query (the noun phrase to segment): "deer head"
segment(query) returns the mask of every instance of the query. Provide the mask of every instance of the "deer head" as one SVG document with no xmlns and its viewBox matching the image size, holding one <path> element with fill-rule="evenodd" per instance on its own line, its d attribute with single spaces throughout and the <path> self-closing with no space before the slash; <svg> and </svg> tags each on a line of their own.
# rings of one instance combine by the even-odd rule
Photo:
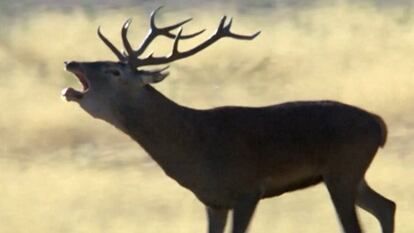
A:
<svg viewBox="0 0 414 233">
<path fill-rule="evenodd" d="M 139 96 L 140 92 L 148 86 L 148 85 L 162 81 L 169 74 L 166 70 L 168 66 L 162 69 L 152 70 L 145 70 L 141 68 L 145 66 L 168 64 L 168 63 L 191 56 L 206 48 L 220 39 L 226 37 L 243 40 L 251 40 L 261 33 L 260 31 L 252 35 L 243 35 L 232 33 L 230 29 L 232 22 L 231 18 L 226 24 L 227 19 L 226 16 L 222 18 L 215 33 L 210 36 L 207 40 L 189 50 L 182 52 L 178 50 L 179 41 L 183 39 L 190 39 L 204 32 L 204 29 L 193 34 L 183 35 L 183 25 L 191 20 L 190 18 L 170 26 L 162 27 L 157 27 L 155 23 L 155 16 L 161 6 L 151 13 L 150 22 L 150 28 L 149 32 L 139 47 L 135 51 L 127 38 L 128 29 L 131 23 L 131 19 L 128 19 L 123 25 L 121 32 L 122 41 L 125 51 L 121 52 L 102 34 L 99 26 L 97 32 L 99 37 L 116 56 L 120 60 L 116 62 L 108 61 L 86 62 L 65 62 L 66 70 L 75 74 L 79 81 L 83 85 L 83 90 L 79 91 L 69 87 L 62 91 L 62 96 L 68 101 L 73 101 L 79 103 L 82 108 L 93 116 L 107 120 L 114 118 L 114 107 L 118 102 L 125 98 L 134 99 Z M 143 54 L 152 41 L 159 36 L 164 36 L 174 40 L 173 47 L 171 53 L 166 56 L 155 56 L 151 53 L 149 56 L 142 58 Z M 179 30 L 175 35 L 174 30 Z"/>
</svg>

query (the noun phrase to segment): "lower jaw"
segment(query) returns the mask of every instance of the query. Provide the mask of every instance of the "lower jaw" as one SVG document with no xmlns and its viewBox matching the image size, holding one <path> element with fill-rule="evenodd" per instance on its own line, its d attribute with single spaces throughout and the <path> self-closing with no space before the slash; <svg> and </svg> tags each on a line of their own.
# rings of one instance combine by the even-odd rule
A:
<svg viewBox="0 0 414 233">
<path fill-rule="evenodd" d="M 61 91 L 61 96 L 64 100 L 69 101 L 77 101 L 81 99 L 82 99 L 83 95 L 84 94 L 80 92 L 75 90 L 74 89 L 69 87 L 70 88 L 66 88 Z"/>
</svg>

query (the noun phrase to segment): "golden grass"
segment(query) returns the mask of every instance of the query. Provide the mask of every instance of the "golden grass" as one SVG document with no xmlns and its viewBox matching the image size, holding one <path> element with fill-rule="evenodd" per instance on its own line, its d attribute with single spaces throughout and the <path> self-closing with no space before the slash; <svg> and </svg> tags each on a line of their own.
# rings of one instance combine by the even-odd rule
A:
<svg viewBox="0 0 414 233">
<path fill-rule="evenodd" d="M 119 44 L 119 28 L 125 18 L 135 16 L 131 31 L 132 40 L 138 40 L 147 31 L 147 13 L 139 9 L 129 9 L 122 11 L 107 11 L 91 16 L 80 11 L 64 14 L 57 12 L 39 12 L 6 28 L 0 38 L 0 108 L 2 112 L 0 116 L 0 232 L 86 232 L 202 232 L 205 227 L 203 208 L 191 194 L 166 177 L 129 138 L 102 122 L 92 119 L 74 104 L 62 102 L 59 97 L 60 90 L 66 85 L 77 85 L 71 75 L 63 71 L 63 60 L 93 60 L 114 58 L 95 36 L 96 25 L 102 25 L 105 33 Z M 173 13 L 165 10 L 159 20 L 161 25 L 189 15 L 196 18 L 185 32 L 206 26 L 211 34 L 222 14 L 230 12 L 235 16 L 234 30 L 246 33 L 261 29 L 263 34 L 251 42 L 224 40 L 192 58 L 172 64 L 171 77 L 156 87 L 177 102 L 199 108 L 223 105 L 264 105 L 299 99 L 335 99 L 360 106 L 384 116 L 389 126 L 390 135 L 386 148 L 379 153 L 368 174 L 368 179 L 379 191 L 397 202 L 397 232 L 413 232 L 413 196 L 412 119 L 414 96 L 413 60 L 414 56 L 414 24 L 409 13 L 400 9 L 380 11 L 368 6 L 337 5 L 295 11 L 289 10 L 237 13 L 228 9 L 218 9 L 206 13 L 202 8 Z M 328 195 L 322 186 L 261 202 L 250 232 L 340 232 Z M 380 232 L 377 221 L 361 212 L 362 221 L 367 232 Z M 170 45 L 167 40 L 159 40 L 160 46 L 155 48 L 158 53 L 167 53 Z M 181 44 L 185 48 L 191 47 L 191 42 Z"/>
</svg>

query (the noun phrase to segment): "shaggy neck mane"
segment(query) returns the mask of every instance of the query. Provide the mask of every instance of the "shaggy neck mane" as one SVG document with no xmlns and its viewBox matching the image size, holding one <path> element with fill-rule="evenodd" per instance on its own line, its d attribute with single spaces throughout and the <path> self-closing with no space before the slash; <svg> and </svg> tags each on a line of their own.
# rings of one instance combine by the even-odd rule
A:
<svg viewBox="0 0 414 233">
<path fill-rule="evenodd" d="M 196 133 L 199 120 L 197 111 L 177 104 L 166 97 L 149 85 L 134 96 L 122 96 L 117 104 L 119 120 L 120 121 L 124 132 L 141 145 L 158 164 L 168 173 L 176 175 L 178 169 L 183 169 L 183 167 L 176 167 L 177 163 L 188 164 L 189 159 L 188 156 L 193 154 L 190 150 L 194 140 L 196 140 Z"/>
</svg>

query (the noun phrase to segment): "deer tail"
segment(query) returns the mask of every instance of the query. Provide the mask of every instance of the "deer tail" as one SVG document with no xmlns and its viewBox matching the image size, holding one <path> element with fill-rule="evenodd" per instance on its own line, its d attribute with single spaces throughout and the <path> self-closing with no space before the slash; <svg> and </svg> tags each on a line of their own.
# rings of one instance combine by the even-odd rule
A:
<svg viewBox="0 0 414 233">
<path fill-rule="evenodd" d="M 382 147 L 385 145 L 387 138 L 387 136 L 388 132 L 387 127 L 385 122 L 380 116 L 373 114 L 373 116 L 375 119 L 379 127 L 380 131 L 380 137 L 379 146 Z"/>
</svg>

